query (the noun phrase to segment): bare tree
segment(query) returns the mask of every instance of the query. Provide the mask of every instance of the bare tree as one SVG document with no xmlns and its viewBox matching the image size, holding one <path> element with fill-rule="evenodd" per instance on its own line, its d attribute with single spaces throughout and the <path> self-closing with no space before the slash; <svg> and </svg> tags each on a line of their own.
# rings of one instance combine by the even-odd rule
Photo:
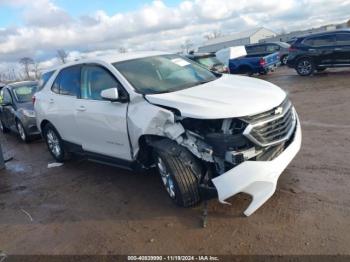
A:
<svg viewBox="0 0 350 262">
<path fill-rule="evenodd" d="M 350 18 L 347 23 L 347 27 L 349 27 L 350 29 Z"/>
<path fill-rule="evenodd" d="M 58 50 L 57 51 L 57 56 L 62 63 L 65 64 L 67 61 L 68 54 L 65 50 L 61 49 L 60 49 Z"/>
<path fill-rule="evenodd" d="M 213 30 L 211 33 L 204 35 L 204 38 L 208 40 L 217 38 L 221 36 L 222 36 L 222 34 L 220 30 Z"/>
<path fill-rule="evenodd" d="M 188 54 L 189 53 L 191 49 L 194 45 L 191 40 L 187 39 L 184 44 L 181 45 L 181 48 L 183 52 Z"/>
<path fill-rule="evenodd" d="M 119 48 L 119 53 L 126 53 L 127 52 L 126 48 L 122 47 Z"/>
<path fill-rule="evenodd" d="M 34 63 L 34 60 L 32 58 L 28 57 L 24 57 L 20 59 L 19 62 L 23 67 L 26 79 L 30 80 L 30 71 L 31 71 L 30 69 L 31 65 L 35 64 Z"/>
<path fill-rule="evenodd" d="M 36 80 L 39 80 L 41 76 L 40 67 L 40 63 L 36 61 L 34 61 L 33 68 L 34 75 Z"/>
</svg>

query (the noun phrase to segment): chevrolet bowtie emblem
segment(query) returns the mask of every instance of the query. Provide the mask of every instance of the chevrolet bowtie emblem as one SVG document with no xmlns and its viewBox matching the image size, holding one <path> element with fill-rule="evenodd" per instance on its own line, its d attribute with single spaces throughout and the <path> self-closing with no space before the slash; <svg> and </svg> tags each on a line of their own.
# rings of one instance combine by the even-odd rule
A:
<svg viewBox="0 0 350 262">
<path fill-rule="evenodd" d="M 278 107 L 277 109 L 276 107 L 275 114 L 276 115 L 284 113 L 283 112 L 283 107 Z"/>
</svg>

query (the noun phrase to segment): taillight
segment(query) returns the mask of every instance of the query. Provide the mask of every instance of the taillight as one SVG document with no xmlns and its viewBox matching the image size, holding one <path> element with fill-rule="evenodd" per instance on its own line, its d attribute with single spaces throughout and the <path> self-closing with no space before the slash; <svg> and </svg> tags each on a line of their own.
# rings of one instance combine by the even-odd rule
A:
<svg viewBox="0 0 350 262">
<path fill-rule="evenodd" d="M 261 66 L 267 65 L 266 64 L 266 60 L 264 58 L 260 58 L 259 62 Z"/>
<path fill-rule="evenodd" d="M 298 50 L 294 47 L 292 45 L 289 49 L 289 52 L 294 52 Z"/>
<path fill-rule="evenodd" d="M 35 96 L 32 96 L 32 100 L 33 106 L 35 104 L 36 98 Z"/>
</svg>

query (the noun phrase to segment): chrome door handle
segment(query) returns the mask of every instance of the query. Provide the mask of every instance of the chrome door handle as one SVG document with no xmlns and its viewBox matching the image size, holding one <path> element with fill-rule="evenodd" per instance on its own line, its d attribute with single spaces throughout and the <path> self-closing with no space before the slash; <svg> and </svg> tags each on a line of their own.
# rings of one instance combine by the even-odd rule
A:
<svg viewBox="0 0 350 262">
<path fill-rule="evenodd" d="M 336 48 L 333 50 L 338 51 L 342 51 L 344 49 L 340 48 Z"/>
<path fill-rule="evenodd" d="M 86 111 L 86 107 L 84 106 L 79 106 L 77 109 L 77 111 L 81 111 L 82 112 Z"/>
</svg>

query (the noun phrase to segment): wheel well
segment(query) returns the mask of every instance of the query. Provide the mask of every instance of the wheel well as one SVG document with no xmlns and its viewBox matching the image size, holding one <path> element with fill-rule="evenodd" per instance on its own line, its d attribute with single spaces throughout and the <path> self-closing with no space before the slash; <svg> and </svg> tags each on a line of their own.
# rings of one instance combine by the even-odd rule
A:
<svg viewBox="0 0 350 262">
<path fill-rule="evenodd" d="M 45 126 L 50 123 L 48 120 L 43 120 L 40 125 L 40 128 L 41 132 L 42 132 Z"/>
<path fill-rule="evenodd" d="M 164 139 L 169 139 L 169 138 L 161 136 L 155 135 L 143 135 L 138 139 L 139 150 L 136 157 L 139 162 L 146 166 L 151 166 L 153 163 L 153 148 L 152 143 Z"/>
<path fill-rule="evenodd" d="M 246 72 L 253 71 L 253 68 L 249 65 L 246 64 L 239 66 L 238 71 L 241 72 Z"/>
<path fill-rule="evenodd" d="M 312 62 L 314 62 L 312 58 L 309 56 L 302 56 L 296 59 L 296 65 L 300 60 L 304 59 L 308 59 Z"/>
</svg>

